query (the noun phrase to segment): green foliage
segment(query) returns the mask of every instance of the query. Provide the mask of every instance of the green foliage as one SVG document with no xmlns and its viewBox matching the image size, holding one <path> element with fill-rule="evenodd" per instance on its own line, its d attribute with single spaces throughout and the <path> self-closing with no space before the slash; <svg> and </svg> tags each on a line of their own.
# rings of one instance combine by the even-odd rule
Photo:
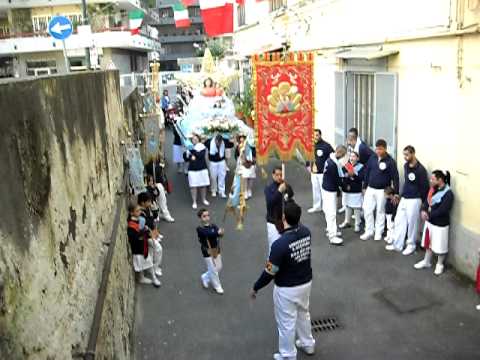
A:
<svg viewBox="0 0 480 360">
<path fill-rule="evenodd" d="M 209 48 L 213 58 L 223 59 L 221 58 L 225 57 L 226 51 L 227 50 L 223 43 L 219 40 L 217 39 L 207 40 L 207 47 Z"/>
<path fill-rule="evenodd" d="M 242 113 L 246 117 L 250 117 L 253 110 L 253 92 L 251 88 L 251 80 L 246 80 L 244 84 L 244 91 L 242 95 L 237 95 L 234 99 L 235 109 L 237 113 Z"/>
</svg>

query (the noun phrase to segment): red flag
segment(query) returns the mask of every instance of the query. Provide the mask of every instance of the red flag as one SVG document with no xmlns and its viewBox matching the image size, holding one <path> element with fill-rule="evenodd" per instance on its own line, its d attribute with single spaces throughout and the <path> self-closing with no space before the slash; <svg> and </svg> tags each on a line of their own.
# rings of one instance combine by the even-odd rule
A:
<svg viewBox="0 0 480 360">
<path fill-rule="evenodd" d="M 239 5 L 244 5 L 245 1 L 246 0 L 236 0 L 236 3 Z"/>
<path fill-rule="evenodd" d="M 195 0 L 181 0 L 181 1 L 185 7 L 192 6 L 196 5 L 195 4 Z"/>
<path fill-rule="evenodd" d="M 233 0 L 200 0 L 200 4 L 201 14 L 205 29 L 206 34 L 209 36 L 215 36 L 233 32 Z"/>
</svg>

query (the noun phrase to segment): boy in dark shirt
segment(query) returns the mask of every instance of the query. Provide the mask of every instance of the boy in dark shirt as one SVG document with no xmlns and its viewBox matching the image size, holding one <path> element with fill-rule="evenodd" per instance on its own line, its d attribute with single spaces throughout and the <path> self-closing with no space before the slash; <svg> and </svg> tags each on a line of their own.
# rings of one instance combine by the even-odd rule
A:
<svg viewBox="0 0 480 360">
<path fill-rule="evenodd" d="M 217 294 L 223 294 L 224 292 L 219 279 L 219 273 L 222 268 L 222 261 L 220 251 L 219 240 L 224 234 L 224 229 L 220 228 L 214 224 L 210 224 L 210 214 L 205 208 L 201 208 L 197 214 L 200 220 L 200 226 L 198 226 L 196 230 L 201 247 L 203 257 L 207 266 L 207 271 L 201 275 L 202 286 L 207 289 L 211 283 Z"/>
<path fill-rule="evenodd" d="M 387 233 L 384 239 L 388 244 L 392 244 L 393 240 L 394 226 L 394 221 L 398 205 L 394 200 L 395 196 L 395 191 L 392 186 L 385 188 L 385 197 L 386 199 L 385 210 L 387 226 Z"/>
<path fill-rule="evenodd" d="M 144 192 L 139 194 L 137 200 L 141 210 L 141 215 L 139 215 L 145 219 L 145 225 L 149 235 L 148 242 L 149 250 L 153 257 L 153 263 L 155 275 L 162 276 L 162 271 L 161 266 L 163 254 L 163 249 L 161 243 L 163 236 L 159 234 L 156 224 L 155 218 L 151 209 L 152 202 L 150 194 L 148 192 Z"/>
</svg>

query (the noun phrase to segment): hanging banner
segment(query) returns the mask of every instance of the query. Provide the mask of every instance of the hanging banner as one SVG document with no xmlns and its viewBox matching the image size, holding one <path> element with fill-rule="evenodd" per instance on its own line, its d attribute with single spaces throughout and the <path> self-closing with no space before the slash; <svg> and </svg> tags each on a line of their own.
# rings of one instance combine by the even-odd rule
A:
<svg viewBox="0 0 480 360">
<path fill-rule="evenodd" d="M 276 152 L 282 161 L 287 161 L 294 157 L 297 149 L 308 159 L 313 159 L 314 145 L 314 73 L 313 53 L 290 53 L 283 55 L 277 54 L 254 55 L 253 62 L 253 81 L 257 161 L 260 165 L 268 162 L 269 156 Z"/>
</svg>

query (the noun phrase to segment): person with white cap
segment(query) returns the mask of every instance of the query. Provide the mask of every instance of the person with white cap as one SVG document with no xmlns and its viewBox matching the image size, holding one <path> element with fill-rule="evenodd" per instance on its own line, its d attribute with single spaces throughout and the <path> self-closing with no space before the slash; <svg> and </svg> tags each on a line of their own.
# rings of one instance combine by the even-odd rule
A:
<svg viewBox="0 0 480 360">
<path fill-rule="evenodd" d="M 436 254 L 438 258 L 434 272 L 435 276 L 443 273 L 445 267 L 444 263 L 448 249 L 449 237 L 450 213 L 453 207 L 454 197 L 452 190 L 450 188 L 450 174 L 448 171 L 434 170 L 430 180 L 431 188 L 421 213 L 422 218 L 425 222 L 422 240 L 422 245 L 425 249 L 425 254 L 424 259 L 414 265 L 415 269 L 422 269 L 431 267 L 433 254 Z"/>
<path fill-rule="evenodd" d="M 266 286 L 273 280 L 275 284 L 273 292 L 274 312 L 278 330 L 279 340 L 279 352 L 273 355 L 274 360 L 295 360 L 297 356 L 297 348 L 309 355 L 315 354 L 315 341 L 312 334 L 309 305 L 312 281 L 311 254 L 311 233 L 309 229 L 300 223 L 301 209 L 294 201 L 286 201 L 282 218 L 283 226 L 281 237 L 272 244 L 270 253 L 264 270 L 254 285 L 250 295 L 252 299 L 255 299 L 259 290 Z"/>
<path fill-rule="evenodd" d="M 403 153 L 405 161 L 404 170 L 404 181 L 401 200 L 398 194 L 394 195 L 399 203 L 396 212 L 392 238 L 393 242 L 386 246 L 386 250 L 402 252 L 403 255 L 411 255 L 416 249 L 416 239 L 420 218 L 420 212 L 422 203 L 426 200 L 429 188 L 428 177 L 426 169 L 417 159 L 415 153 L 415 148 L 409 145 L 404 148 Z M 405 242 L 405 237 L 407 237 L 406 243 L 407 245 L 404 250 Z"/>
<path fill-rule="evenodd" d="M 309 210 L 308 208 L 308 213 L 314 213 L 322 211 L 322 186 L 324 166 L 330 155 L 334 150 L 330 144 L 322 139 L 322 134 L 320 129 L 315 129 L 315 140 L 314 161 L 306 163 L 307 168 L 310 173 L 312 186 L 313 205 Z"/>
<path fill-rule="evenodd" d="M 365 219 L 365 232 L 360 237 L 361 240 L 367 240 L 374 236 L 374 240 L 381 241 L 385 226 L 385 188 L 391 186 L 398 195 L 399 183 L 399 175 L 395 160 L 387 153 L 387 144 L 385 140 L 379 138 L 376 143 L 375 155 L 371 156 L 367 164 L 365 176 L 364 188 L 366 188 L 363 207 Z M 374 214 L 376 211 L 376 217 Z"/>
<path fill-rule="evenodd" d="M 324 175 L 322 185 L 322 193 L 323 207 L 327 228 L 327 234 L 329 241 L 332 245 L 341 245 L 344 241 L 338 236 L 342 235 L 338 231 L 336 219 L 337 209 L 337 192 L 341 187 L 343 174 L 342 165 L 340 159 L 344 158 L 347 150 L 345 146 L 341 145 L 336 147 L 336 151 L 330 155 L 329 159 L 325 162 Z"/>
</svg>

